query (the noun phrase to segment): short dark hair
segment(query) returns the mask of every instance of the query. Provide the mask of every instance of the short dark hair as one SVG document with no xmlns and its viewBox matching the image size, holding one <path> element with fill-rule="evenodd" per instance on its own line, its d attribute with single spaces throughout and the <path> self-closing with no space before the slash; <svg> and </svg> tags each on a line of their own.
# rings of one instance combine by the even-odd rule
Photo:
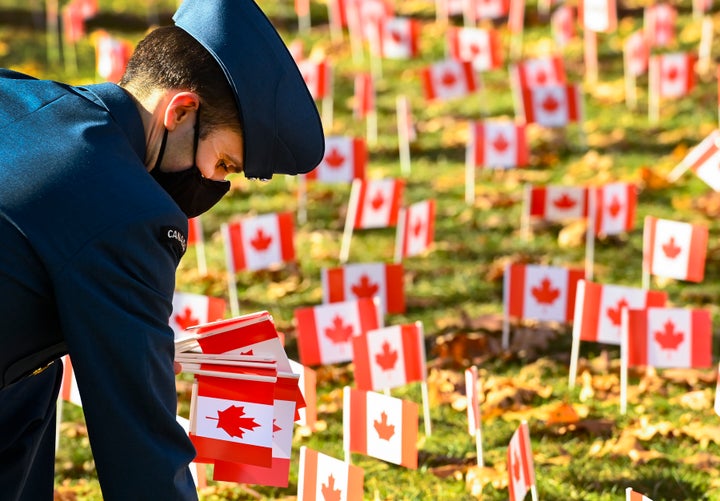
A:
<svg viewBox="0 0 720 501">
<path fill-rule="evenodd" d="M 242 133 L 242 124 L 235 96 L 222 69 L 212 55 L 196 40 L 181 28 L 173 25 L 154 29 L 138 43 L 119 83 L 120 87 L 131 87 L 141 98 L 157 89 L 183 89 L 197 93 L 200 97 L 200 136 L 204 137 L 212 131 L 220 127 L 227 127 Z"/>
</svg>

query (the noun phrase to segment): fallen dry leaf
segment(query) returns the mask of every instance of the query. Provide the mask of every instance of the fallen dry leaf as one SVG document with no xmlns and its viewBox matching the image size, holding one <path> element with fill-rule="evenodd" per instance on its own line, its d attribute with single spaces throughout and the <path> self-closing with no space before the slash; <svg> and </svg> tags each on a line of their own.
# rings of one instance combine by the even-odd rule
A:
<svg viewBox="0 0 720 501">
<path fill-rule="evenodd" d="M 572 404 L 566 402 L 562 402 L 551 409 L 545 425 L 577 423 L 580 419 L 578 414 Z"/>
<path fill-rule="evenodd" d="M 486 485 L 490 484 L 496 489 L 503 489 L 507 487 L 508 474 L 505 468 L 500 469 L 491 467 L 478 467 L 476 466 L 467 468 L 466 479 L 466 486 L 471 495 L 476 497 L 481 498 L 483 489 Z"/>
</svg>

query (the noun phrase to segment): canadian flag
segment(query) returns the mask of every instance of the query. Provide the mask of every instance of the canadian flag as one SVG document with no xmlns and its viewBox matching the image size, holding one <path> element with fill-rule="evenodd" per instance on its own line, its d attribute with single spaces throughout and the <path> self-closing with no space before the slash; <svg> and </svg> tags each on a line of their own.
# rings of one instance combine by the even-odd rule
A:
<svg viewBox="0 0 720 501">
<path fill-rule="evenodd" d="M 437 62 L 421 70 L 421 76 L 423 83 L 424 95 L 427 100 L 446 100 L 463 97 L 467 96 L 478 89 L 478 83 L 471 62 L 452 59 Z"/>
<path fill-rule="evenodd" d="M 309 366 L 351 361 L 353 356 L 352 347 L 352 337 L 368 330 L 376 329 L 384 325 L 379 303 L 369 297 L 355 300 L 332 303 L 295 309 L 294 316 L 297 330 L 299 355 L 301 363 Z"/>
<path fill-rule="evenodd" d="M 478 383 L 478 372 L 476 366 L 472 366 L 464 371 L 465 379 L 467 406 L 468 432 L 471 436 L 475 436 L 477 432 L 481 429 L 481 418 Z"/>
<path fill-rule="evenodd" d="M 354 229 L 362 229 L 396 227 L 405 185 L 405 181 L 401 179 L 385 178 L 387 179 L 361 180 L 354 181 L 359 187 L 357 192 L 356 205 L 349 208 L 348 214 L 355 213 L 353 225 Z"/>
<path fill-rule="evenodd" d="M 305 175 L 307 179 L 330 183 L 349 183 L 356 179 L 364 179 L 366 174 L 366 168 L 368 156 L 366 143 L 363 138 L 346 136 L 328 136 L 325 140 L 325 153 L 319 165 Z"/>
<path fill-rule="evenodd" d="M 450 56 L 457 60 L 471 62 L 474 70 L 480 72 L 500 68 L 503 63 L 502 43 L 498 30 L 469 27 L 451 27 L 447 31 L 447 39 Z"/>
<path fill-rule="evenodd" d="M 712 348 L 712 331 L 710 311 L 701 309 L 654 307 L 641 310 L 628 310 L 628 366 L 642 366 L 647 365 L 659 368 L 706 368 L 711 366 Z"/>
<path fill-rule="evenodd" d="M 371 330 L 353 338 L 353 359 L 355 370 L 355 382 L 358 389 L 369 391 L 395 388 L 413 382 L 421 382 L 426 380 L 427 374 L 423 329 L 422 323 L 397 325 Z"/>
<path fill-rule="evenodd" d="M 234 273 L 244 270 L 250 271 L 264 269 L 286 262 L 295 261 L 294 230 L 293 214 L 289 212 L 266 214 L 245 218 L 239 221 L 223 224 L 222 228 L 229 273 Z"/>
<path fill-rule="evenodd" d="M 507 467 L 509 478 L 508 485 L 510 501 L 522 501 L 530 489 L 535 486 L 535 479 L 534 466 L 531 445 L 528 425 L 524 420 L 513 434 L 510 441 L 507 452 Z"/>
<path fill-rule="evenodd" d="M 475 20 L 490 19 L 496 19 L 507 16 L 509 14 L 510 6 L 510 0 L 465 0 L 465 2 L 469 3 L 471 9 L 474 9 Z"/>
<path fill-rule="evenodd" d="M 99 76 L 110 82 L 118 82 L 122 76 L 133 51 L 133 47 L 129 41 L 118 39 L 104 32 L 100 32 L 96 34 L 96 69 Z"/>
<path fill-rule="evenodd" d="M 356 15 L 348 20 L 351 24 L 355 21 L 359 21 L 361 33 L 364 39 L 372 41 L 376 34 L 380 32 L 380 28 L 385 21 L 394 16 L 394 9 L 391 2 L 384 0 L 363 0 L 361 1 L 355 0 L 352 6 Z"/>
<path fill-rule="evenodd" d="M 317 392 L 316 388 L 317 380 L 317 375 L 316 371 L 293 360 L 289 360 L 293 373 L 299 375 L 298 385 L 304 401 L 306 405 L 299 410 L 299 416 L 298 423 L 310 429 L 314 429 L 317 422 Z"/>
<path fill-rule="evenodd" d="M 65 401 L 69 402 L 82 407 L 82 402 L 72 364 L 69 356 L 66 355 L 61 358 L 64 367 L 63 370 L 63 375 L 59 395 Z"/>
<path fill-rule="evenodd" d="M 579 4 L 581 10 L 580 15 L 583 27 L 591 31 L 600 32 L 611 32 L 616 30 L 617 26 L 617 7 L 616 0 L 582 0 Z"/>
<path fill-rule="evenodd" d="M 203 231 L 202 220 L 200 216 L 188 219 L 188 229 L 187 246 L 192 245 L 203 242 Z"/>
<path fill-rule="evenodd" d="M 648 71 L 648 67 L 650 54 L 650 48 L 648 44 L 647 39 L 642 31 L 636 31 L 629 35 L 624 44 L 623 48 L 624 52 L 625 70 L 631 75 L 636 77 L 644 74 Z"/>
<path fill-rule="evenodd" d="M 637 200 L 637 188 L 632 184 L 620 182 L 616 183 L 610 183 L 593 189 L 595 198 L 595 212 L 594 216 L 595 233 L 601 235 L 615 235 L 632 230 L 634 226 Z"/>
<path fill-rule="evenodd" d="M 667 295 L 664 291 L 655 291 L 619 285 L 600 284 L 585 280 L 580 280 L 577 287 L 574 317 L 574 324 L 579 325 L 581 340 L 617 345 L 621 344 L 621 316 L 623 308 L 638 309 L 653 307 L 665 306 Z"/>
<path fill-rule="evenodd" d="M 549 266 L 521 264 L 511 264 L 506 268 L 504 276 L 504 307 L 506 316 L 522 319 L 530 319 L 542 321 L 573 322 L 575 301 L 578 280 L 584 279 L 584 270 Z"/>
<path fill-rule="evenodd" d="M 82 5 L 78 2 L 70 1 L 62 10 L 62 17 L 63 35 L 66 42 L 71 43 L 77 43 L 85 34 L 85 17 L 82 11 Z"/>
<path fill-rule="evenodd" d="M 643 245 L 643 267 L 648 274 L 700 283 L 704 277 L 708 238 L 708 226 L 655 218 L 647 215 L 644 222 Z"/>
<path fill-rule="evenodd" d="M 418 20 L 406 17 L 392 17 L 387 19 L 382 23 L 381 30 L 381 54 L 384 58 L 401 60 L 415 58 L 419 53 L 420 24 Z"/>
<path fill-rule="evenodd" d="M 715 191 L 720 191 L 720 130 L 715 129 L 688 153 L 682 162 Z"/>
<path fill-rule="evenodd" d="M 474 121 L 470 123 L 470 134 L 467 154 L 471 156 L 475 166 L 486 166 L 492 168 L 507 168 L 525 166 L 529 163 L 529 149 L 525 125 L 508 120 L 494 119 L 480 121 Z"/>
<path fill-rule="evenodd" d="M 343 501 L 362 501 L 364 489 L 364 472 L 362 468 L 310 449 L 305 446 L 300 447 L 300 460 L 298 478 L 298 501 L 334 500 Z"/>
<path fill-rule="evenodd" d="M 418 406 L 413 402 L 370 391 L 366 391 L 344 387 L 343 422 L 344 450 L 363 454 L 413 469 L 417 467 Z"/>
<path fill-rule="evenodd" d="M 582 119 L 583 111 L 582 96 L 580 88 L 577 84 L 553 84 L 527 87 L 522 90 L 522 97 L 526 123 L 535 123 L 547 127 L 557 127 L 564 126 L 571 122 L 578 122 Z"/>
<path fill-rule="evenodd" d="M 631 488 L 627 488 L 626 491 L 626 501 L 652 501 L 650 498 L 636 491 L 635 491 Z"/>
<path fill-rule="evenodd" d="M 371 263 L 354 263 L 332 268 L 323 268 L 321 272 L 321 279 L 324 303 L 333 303 L 347 301 L 355 299 L 379 297 L 381 313 L 405 313 L 404 270 L 402 264 Z"/>
<path fill-rule="evenodd" d="M 545 220 L 553 222 L 559 222 L 587 217 L 588 211 L 588 191 L 587 187 L 552 185 L 545 186 L 529 186 L 529 215 L 535 217 L 539 217 Z"/>
<path fill-rule="evenodd" d="M 677 12 L 675 8 L 669 4 L 665 3 L 646 6 L 644 10 L 644 24 L 643 31 L 651 47 L 665 47 L 672 44 L 675 40 L 675 31 Z"/>
<path fill-rule="evenodd" d="M 401 250 L 400 257 L 407 257 L 419 255 L 429 249 L 434 241 L 435 209 L 436 204 L 434 199 L 430 199 L 412 204 L 403 210 L 403 214 L 398 225 L 398 241 L 401 246 Z"/>
<path fill-rule="evenodd" d="M 511 65 L 511 76 L 516 87 L 522 89 L 529 87 L 549 85 L 563 84 L 567 83 L 564 61 L 561 56 L 545 56 L 525 59 Z"/>
<path fill-rule="evenodd" d="M 559 48 L 563 48 L 567 46 L 569 42 L 576 37 L 575 20 L 575 13 L 573 8 L 567 5 L 560 5 L 552 12 L 550 23 L 554 41 Z"/>
<path fill-rule="evenodd" d="M 273 406 L 274 382 L 225 378 L 197 375 L 197 391 L 191 403 L 191 412 L 190 437 L 197 451 L 198 457 L 206 461 L 222 460 L 270 467 L 272 463 Z"/>
<path fill-rule="evenodd" d="M 375 110 L 375 89 L 372 74 L 368 72 L 364 72 L 356 75 L 354 81 L 354 106 L 353 106 L 355 118 L 364 118 Z"/>
<path fill-rule="evenodd" d="M 304 80 L 313 99 L 318 100 L 332 95 L 332 68 L 326 59 L 318 60 L 310 58 L 299 61 L 297 63 L 298 68 Z"/>
<path fill-rule="evenodd" d="M 187 334 L 185 330 L 189 327 L 219 320 L 224 318 L 226 309 L 226 301 L 222 298 L 186 292 L 175 291 L 172 302 L 173 306 L 173 312 L 170 317 L 169 322 L 175 334 L 176 339 L 181 336 Z"/>
<path fill-rule="evenodd" d="M 658 92 L 660 97 L 669 98 L 676 98 L 685 96 L 693 89 L 695 81 L 694 68 L 697 58 L 695 54 L 679 52 L 652 55 L 649 60 L 650 70 L 653 74 L 657 75 L 655 92 Z"/>
<path fill-rule="evenodd" d="M 219 460 L 214 462 L 213 480 L 280 487 L 287 487 L 288 483 L 293 435 L 293 418 L 296 404 L 295 399 L 298 384 L 296 379 L 279 376 L 274 388 L 273 399 L 272 440 L 272 461 L 269 467 L 255 465 L 242 462 L 232 462 Z"/>
</svg>

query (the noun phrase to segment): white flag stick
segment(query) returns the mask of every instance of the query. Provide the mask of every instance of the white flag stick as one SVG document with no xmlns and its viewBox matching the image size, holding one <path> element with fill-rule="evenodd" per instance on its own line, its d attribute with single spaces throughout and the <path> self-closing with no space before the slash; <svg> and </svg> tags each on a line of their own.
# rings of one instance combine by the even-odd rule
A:
<svg viewBox="0 0 720 501">
<path fill-rule="evenodd" d="M 597 206 L 597 187 L 590 187 L 588 191 L 589 205 L 587 224 L 586 239 L 585 266 L 585 277 L 588 281 L 593 279 L 594 265 L 595 226 Z"/>
<path fill-rule="evenodd" d="M 717 377 L 717 381 L 715 397 L 714 406 L 715 413 L 720 416 L 720 362 L 718 365 Z"/>
<path fill-rule="evenodd" d="M 510 271 L 509 273 L 510 266 L 508 265 L 504 268 L 503 283 L 503 315 L 502 334 L 501 347 L 504 349 L 508 349 L 509 345 L 509 336 L 510 332 L 509 315 L 510 287 Z"/>
<path fill-rule="evenodd" d="M 530 228 L 531 196 L 532 184 L 525 184 L 523 191 L 523 208 L 521 213 L 520 230 L 521 235 L 524 240 L 529 241 L 530 239 Z"/>
<path fill-rule="evenodd" d="M 406 226 L 406 219 L 407 209 L 404 207 L 400 207 L 398 215 L 398 220 L 396 232 L 395 246 L 394 257 L 394 263 L 398 264 L 402 262 L 403 256 L 403 245 L 405 240 Z"/>
<path fill-rule="evenodd" d="M 597 83 L 598 77 L 598 65 L 597 42 L 597 34 L 593 31 L 585 28 L 583 37 L 584 47 L 584 57 L 586 80 L 587 84 L 593 84 Z"/>
<path fill-rule="evenodd" d="M 423 381 L 421 384 L 421 389 L 423 408 L 423 417 L 424 421 L 425 435 L 428 437 L 432 435 L 429 403 L 429 395 L 427 382 Z"/>
<path fill-rule="evenodd" d="M 350 387 L 346 385 L 343 389 L 343 438 L 344 460 L 346 463 L 351 464 L 350 441 L 350 434 L 353 432 L 350 429 Z"/>
<path fill-rule="evenodd" d="M 479 401 L 475 403 L 472 399 L 468 399 L 468 406 L 476 406 L 472 410 L 468 409 L 468 416 L 472 412 L 477 411 L 477 423 L 475 423 L 474 429 L 470 430 L 475 438 L 476 445 L 477 463 L 480 468 L 484 467 L 481 425 L 481 411 Z M 466 394 L 478 395 L 478 381 L 479 383 L 477 368 L 476 366 L 472 366 L 465 371 L 466 385 Z M 472 393 L 471 394 L 469 388 L 473 388 Z"/>
<path fill-rule="evenodd" d="M 198 217 L 196 223 L 197 221 L 197 241 L 195 245 L 198 271 L 201 276 L 207 276 L 207 264 L 205 250 L 204 240 L 204 236 L 202 224 L 202 219 Z"/>
<path fill-rule="evenodd" d="M 410 125 L 409 120 L 409 102 L 407 96 L 403 95 L 398 95 L 396 99 L 396 118 L 398 138 L 399 157 L 400 161 L 401 171 L 404 176 L 409 176 L 411 168 L 410 147 L 409 129 Z"/>
<path fill-rule="evenodd" d="M 627 397 L 628 369 L 629 347 L 629 317 L 627 308 L 622 308 L 621 313 L 621 339 L 620 390 L 620 411 L 621 415 L 625 415 L 627 410 Z"/>
<path fill-rule="evenodd" d="M 226 223 L 221 226 L 221 232 L 224 240 L 226 260 L 226 267 L 228 286 L 229 301 L 231 310 L 231 317 L 239 316 L 240 314 L 239 302 L 237 292 L 236 274 L 233 260 L 231 239 L 229 231 L 229 227 Z"/>
<path fill-rule="evenodd" d="M 705 15 L 702 20 L 701 37 L 698 49 L 698 67 L 700 71 L 704 73 L 707 72 L 710 66 L 713 36 L 713 20 L 709 15 Z"/>
<path fill-rule="evenodd" d="M 475 154 L 477 138 L 473 131 L 474 126 L 473 126 L 472 122 L 467 122 L 471 132 L 469 136 L 468 143 L 466 148 L 465 169 L 465 201 L 467 205 L 473 205 L 475 201 Z"/>
<path fill-rule="evenodd" d="M 579 354 L 579 349 L 581 333 L 582 317 L 582 312 L 584 304 L 585 280 L 579 280 L 577 285 L 575 303 L 574 316 L 572 332 L 572 340 L 570 361 L 569 374 L 569 390 L 573 390 L 577 376 L 577 369 Z"/>
<path fill-rule="evenodd" d="M 634 110 L 637 106 L 637 98 L 636 79 L 630 68 L 629 60 L 630 56 L 625 48 L 623 52 L 624 84 L 625 88 L 625 99 L 626 105 L 630 110 Z"/>
<path fill-rule="evenodd" d="M 350 245 L 353 232 L 354 224 L 358 209 L 361 184 L 362 180 L 354 179 L 352 183 L 345 224 L 341 246 L 339 259 L 341 263 L 346 263 L 349 257 Z"/>
<path fill-rule="evenodd" d="M 307 180 L 305 175 L 299 175 L 298 178 L 298 223 L 302 225 L 307 223 Z"/>
<path fill-rule="evenodd" d="M 660 89 L 660 79 L 659 70 L 660 64 L 659 60 L 655 60 L 656 64 L 653 64 L 653 59 L 657 56 L 651 56 L 649 67 L 648 90 L 648 119 L 650 123 L 654 124 L 659 121 Z"/>
<path fill-rule="evenodd" d="M 377 112 L 375 108 L 368 112 L 366 116 L 366 130 L 367 144 L 374 147 L 377 143 L 378 131 L 378 125 Z"/>
</svg>

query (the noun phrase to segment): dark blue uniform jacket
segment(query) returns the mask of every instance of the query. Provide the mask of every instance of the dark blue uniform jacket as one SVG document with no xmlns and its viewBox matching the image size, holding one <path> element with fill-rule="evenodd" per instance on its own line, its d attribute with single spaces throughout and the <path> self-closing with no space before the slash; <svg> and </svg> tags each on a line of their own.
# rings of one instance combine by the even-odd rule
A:
<svg viewBox="0 0 720 501">
<path fill-rule="evenodd" d="M 129 94 L 114 84 L 91 85 L 83 88 L 42 81 L 7 70 L 0 70 L 0 389 L 69 351 L 77 378 L 100 482 L 106 499 L 192 499 L 197 498 L 186 465 L 195 456 L 192 444 L 175 421 L 177 400 L 173 370 L 173 334 L 168 325 L 177 266 L 186 246 L 187 218 L 148 173 L 144 165 L 145 141 L 141 118 Z"/>
</svg>

